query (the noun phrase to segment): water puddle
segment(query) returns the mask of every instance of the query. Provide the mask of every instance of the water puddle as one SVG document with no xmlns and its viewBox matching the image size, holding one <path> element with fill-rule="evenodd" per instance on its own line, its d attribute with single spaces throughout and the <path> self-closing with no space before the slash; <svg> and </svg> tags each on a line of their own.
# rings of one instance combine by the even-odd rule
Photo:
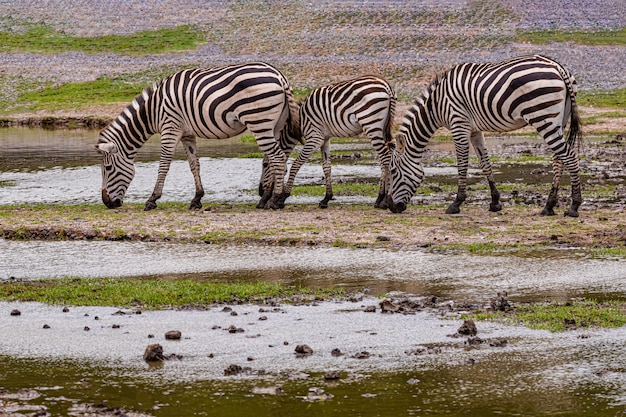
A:
<svg viewBox="0 0 626 417">
<path fill-rule="evenodd" d="M 202 244 L 175 244 L 142 242 L 24 241 L 9 241 L 0 239 L 0 278 L 38 279 L 71 276 L 84 277 L 167 276 L 177 275 L 192 276 L 196 279 L 249 279 L 319 286 L 372 287 L 381 292 L 404 290 L 423 295 L 433 295 L 476 302 L 504 291 L 519 299 L 540 300 L 545 297 L 564 298 L 592 293 L 623 293 L 626 274 L 623 259 L 591 259 L 574 251 L 541 251 L 520 256 L 495 256 L 437 253 L 424 250 L 402 250 L 305 247 L 225 246 Z"/>
</svg>

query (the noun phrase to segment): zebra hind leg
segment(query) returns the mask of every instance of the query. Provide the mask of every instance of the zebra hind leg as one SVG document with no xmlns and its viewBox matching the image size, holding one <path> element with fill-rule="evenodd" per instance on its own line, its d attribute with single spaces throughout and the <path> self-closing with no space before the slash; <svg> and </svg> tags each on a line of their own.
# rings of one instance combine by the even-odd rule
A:
<svg viewBox="0 0 626 417">
<path fill-rule="evenodd" d="M 554 209 L 557 205 L 558 201 L 558 195 L 560 180 L 562 173 L 563 168 L 563 164 L 555 155 L 552 160 L 553 171 L 554 173 L 551 190 L 550 190 L 547 201 L 541 213 L 542 216 L 554 216 L 555 214 Z"/>
<path fill-rule="evenodd" d="M 322 165 L 325 179 L 326 191 L 324 198 L 319 202 L 318 207 L 323 209 L 328 208 L 328 202 L 333 199 L 332 182 L 331 172 L 330 151 L 330 142 L 331 141 L 327 140 L 322 143 L 321 150 L 323 161 Z"/>
</svg>

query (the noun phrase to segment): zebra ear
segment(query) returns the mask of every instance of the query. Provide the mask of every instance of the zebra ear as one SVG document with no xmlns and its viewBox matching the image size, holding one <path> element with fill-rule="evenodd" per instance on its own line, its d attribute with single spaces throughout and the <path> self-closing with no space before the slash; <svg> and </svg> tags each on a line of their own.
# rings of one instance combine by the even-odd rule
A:
<svg viewBox="0 0 626 417">
<path fill-rule="evenodd" d="M 103 153 L 117 153 L 118 151 L 117 147 L 114 143 L 108 142 L 104 143 L 98 143 L 95 147 L 98 152 Z"/>
<path fill-rule="evenodd" d="M 405 149 L 406 145 L 406 135 L 405 135 L 401 133 L 397 135 L 396 140 L 396 148 L 398 151 L 402 151 Z"/>
</svg>

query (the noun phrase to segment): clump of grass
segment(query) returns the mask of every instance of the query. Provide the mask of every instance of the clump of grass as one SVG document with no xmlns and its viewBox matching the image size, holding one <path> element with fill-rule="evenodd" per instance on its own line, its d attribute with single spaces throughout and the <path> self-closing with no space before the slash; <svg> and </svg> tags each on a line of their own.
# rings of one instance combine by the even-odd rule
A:
<svg viewBox="0 0 626 417">
<path fill-rule="evenodd" d="M 372 183 L 358 182 L 360 183 L 341 183 L 333 184 L 333 194 L 336 196 L 351 196 L 356 195 L 369 196 L 373 197 L 377 195 L 379 186 L 378 184 Z M 325 185 L 297 185 L 292 188 L 292 196 L 324 196 L 326 191 Z"/>
<path fill-rule="evenodd" d="M 616 328 L 626 325 L 626 306 L 619 302 L 599 302 L 595 300 L 576 300 L 565 303 L 548 302 L 544 303 L 518 305 L 507 311 L 481 311 L 466 315 L 465 318 L 473 318 L 479 320 L 485 320 L 500 321 L 513 324 L 520 324 L 533 329 L 555 332 L 584 328 Z"/>
<path fill-rule="evenodd" d="M 548 30 L 544 30 L 518 31 L 516 35 L 516 41 L 523 42 L 528 42 L 536 44 L 546 44 L 550 42 L 572 42 L 577 44 L 590 45 L 626 45 L 626 28 L 612 30 L 600 30 L 596 31 L 578 30 L 562 30 L 558 29 Z"/>
<path fill-rule="evenodd" d="M 326 289 L 318 289 L 290 286 L 274 283 L 227 283 L 201 282 L 187 280 L 123 279 L 125 278 L 97 279 L 66 278 L 62 279 L 21 282 L 5 282 L 0 285 L 0 299 L 6 301 L 37 302 L 55 305 L 102 306 L 129 307 L 133 305 L 140 305 L 146 309 L 165 309 L 180 306 L 204 306 L 220 302 L 262 301 L 267 298 L 285 298 L 300 295 L 326 299 L 342 296 L 342 290 Z"/>
<path fill-rule="evenodd" d="M 0 50 L 6 52 L 23 51 L 41 53 L 59 53 L 69 51 L 82 51 L 88 53 L 102 53 L 111 52 L 123 55 L 144 55 L 187 50 L 192 50 L 206 41 L 206 35 L 197 27 L 190 25 L 185 25 L 169 28 L 141 31 L 127 35 L 110 35 L 94 37 L 77 37 L 56 31 L 43 24 L 34 24 L 22 33 L 0 32 Z"/>
<path fill-rule="evenodd" d="M 614 108 L 623 109 L 626 104 L 626 88 L 622 89 L 610 90 L 579 91 L 576 100 L 579 105 L 593 106 L 607 108 Z M 615 117 L 624 117 L 624 113 L 619 116 L 615 115 Z"/>
</svg>

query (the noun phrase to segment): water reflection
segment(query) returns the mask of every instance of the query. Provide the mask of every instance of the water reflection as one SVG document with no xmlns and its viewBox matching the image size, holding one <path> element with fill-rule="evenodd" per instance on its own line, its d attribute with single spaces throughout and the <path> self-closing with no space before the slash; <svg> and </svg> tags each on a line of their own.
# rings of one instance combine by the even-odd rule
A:
<svg viewBox="0 0 626 417">
<path fill-rule="evenodd" d="M 339 285 L 351 288 L 371 287 L 383 294 L 391 290 L 407 290 L 419 294 L 452 298 L 456 300 L 485 301 L 492 299 L 499 291 L 506 291 L 517 300 L 521 298 L 539 300 L 548 297 L 560 299 L 590 293 L 611 293 L 624 295 L 624 260 L 591 259 L 566 251 L 539 252 L 525 257 L 435 253 L 423 250 L 391 250 L 379 249 L 267 247 L 263 246 L 218 246 L 203 244 L 176 244 L 136 242 L 94 242 L 72 241 L 61 242 L 0 240 L 0 278 L 13 277 L 27 279 L 52 278 L 68 276 L 90 277 L 157 276 L 191 276 L 195 279 L 218 280 L 247 279 L 253 281 L 273 281 L 312 286 L 328 286 Z"/>
</svg>

